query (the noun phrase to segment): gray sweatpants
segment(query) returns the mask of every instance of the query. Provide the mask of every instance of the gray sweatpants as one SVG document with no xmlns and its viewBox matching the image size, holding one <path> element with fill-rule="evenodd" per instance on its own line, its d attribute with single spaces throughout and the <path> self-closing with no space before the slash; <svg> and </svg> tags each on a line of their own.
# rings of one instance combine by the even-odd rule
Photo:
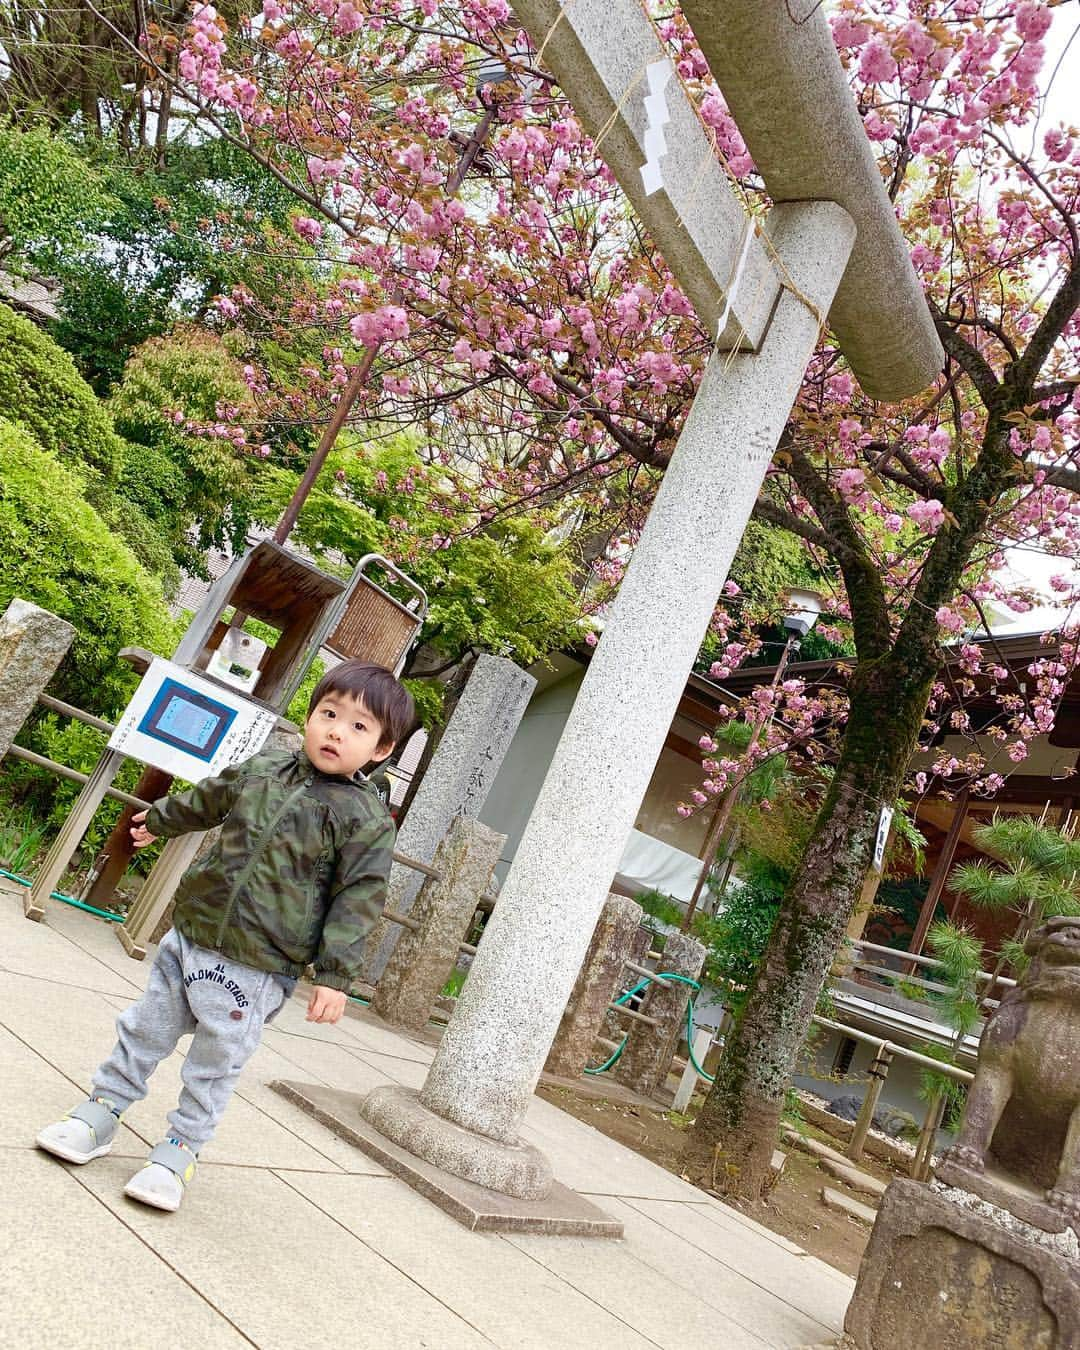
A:
<svg viewBox="0 0 1080 1350">
<path fill-rule="evenodd" d="M 259 1044 L 264 1023 L 277 1014 L 296 982 L 228 960 L 220 954 L 195 945 L 172 928 L 161 941 L 144 995 L 117 1018 L 118 1044 L 93 1077 L 92 1096 L 109 1098 L 119 1112 L 146 1096 L 149 1077 L 162 1059 L 173 1052 L 181 1035 L 194 1033 L 181 1070 L 183 1085 L 177 1108 L 168 1116 L 172 1137 L 198 1152 L 212 1136 L 241 1071 Z"/>
</svg>

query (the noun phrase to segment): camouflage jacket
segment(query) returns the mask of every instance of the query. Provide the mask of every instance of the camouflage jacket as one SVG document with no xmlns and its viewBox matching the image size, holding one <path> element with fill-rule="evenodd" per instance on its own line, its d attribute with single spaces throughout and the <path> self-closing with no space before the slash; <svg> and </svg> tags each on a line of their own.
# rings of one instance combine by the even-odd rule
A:
<svg viewBox="0 0 1080 1350">
<path fill-rule="evenodd" d="M 150 833 L 167 837 L 223 825 L 217 843 L 184 874 L 177 891 L 173 924 L 192 941 L 251 967 L 296 977 L 313 963 L 317 983 L 345 991 L 358 976 L 367 934 L 383 908 L 396 828 L 374 787 L 359 775 L 350 780 L 318 771 L 302 750 L 295 754 L 278 751 L 259 754 L 192 788 L 155 802 L 145 822 Z"/>
</svg>

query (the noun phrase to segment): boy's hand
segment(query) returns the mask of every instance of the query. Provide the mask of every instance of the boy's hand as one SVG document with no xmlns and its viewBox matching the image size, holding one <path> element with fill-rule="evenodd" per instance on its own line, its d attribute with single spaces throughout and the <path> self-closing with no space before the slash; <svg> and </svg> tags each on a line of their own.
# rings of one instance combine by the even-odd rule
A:
<svg viewBox="0 0 1080 1350">
<path fill-rule="evenodd" d="M 132 817 L 131 834 L 135 849 L 142 848 L 156 841 L 158 836 L 151 834 L 146 828 L 144 823 L 148 811 L 143 810 Z"/>
<path fill-rule="evenodd" d="M 337 1023 L 343 1014 L 346 1005 L 347 997 L 344 991 L 316 985 L 313 990 L 305 1019 L 312 1022 Z"/>
</svg>

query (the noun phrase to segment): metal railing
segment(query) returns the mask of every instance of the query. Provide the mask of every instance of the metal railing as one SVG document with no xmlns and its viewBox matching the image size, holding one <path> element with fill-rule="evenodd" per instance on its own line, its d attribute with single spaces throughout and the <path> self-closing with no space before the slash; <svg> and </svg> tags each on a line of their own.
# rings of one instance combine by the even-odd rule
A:
<svg viewBox="0 0 1080 1350">
<path fill-rule="evenodd" d="M 968 1085 L 974 1080 L 974 1073 L 825 1017 L 814 1015 L 812 1022 L 855 1040 L 875 1047 L 875 1055 L 869 1069 L 870 1082 L 846 1150 L 847 1157 L 856 1162 L 862 1158 L 869 1133 L 882 1091 L 894 1058 L 902 1058 Z M 945 1098 L 943 1093 L 934 1093 L 930 1098 L 911 1166 L 912 1178 L 924 1180 L 929 1176 L 934 1141 L 944 1112 Z"/>
<path fill-rule="evenodd" d="M 109 736 L 115 729 L 115 724 L 50 695 L 40 692 L 36 701 L 44 708 L 92 727 Z M 12 757 L 45 769 L 64 779 L 83 785 L 89 781 L 89 775 L 13 743 L 6 752 Z M 398 850 L 393 850 L 393 861 L 432 879 L 443 880 L 443 874 L 435 868 Z M 148 809 L 152 803 L 116 788 L 108 787 L 106 795 L 138 810 Z M 382 917 L 411 931 L 418 931 L 420 925 L 417 920 L 388 908 L 383 911 Z M 477 908 L 489 912 L 498 897 L 490 892 L 484 892 L 478 899 Z M 463 941 L 459 945 L 463 954 L 476 955 L 477 947 Z"/>
<path fill-rule="evenodd" d="M 944 963 L 934 958 L 909 953 L 861 940 L 851 941 L 848 961 L 841 953 L 841 964 L 846 967 L 844 974 L 858 974 L 873 977 L 858 982 L 868 989 L 890 989 L 903 996 L 905 986 L 912 986 L 933 994 L 952 994 L 956 992 L 954 985 L 908 973 L 904 968 L 914 964 L 929 974 L 946 969 Z M 975 976 L 976 987 L 986 989 L 993 993 L 999 989 L 1004 992 L 1016 987 L 1015 979 L 980 970 Z M 899 965 L 894 966 L 863 958 L 863 952 L 895 958 Z M 999 1004 L 999 999 L 983 994 L 979 1000 L 983 1008 L 992 1012 Z"/>
</svg>

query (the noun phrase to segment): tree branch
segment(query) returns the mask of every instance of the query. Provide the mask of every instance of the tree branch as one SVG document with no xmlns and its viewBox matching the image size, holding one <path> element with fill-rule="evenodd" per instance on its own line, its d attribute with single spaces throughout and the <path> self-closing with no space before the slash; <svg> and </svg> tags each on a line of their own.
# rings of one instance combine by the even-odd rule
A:
<svg viewBox="0 0 1080 1350">
<path fill-rule="evenodd" d="M 832 555 L 837 547 L 836 541 L 823 530 L 766 498 L 758 497 L 751 514 L 756 518 L 785 530 L 823 549 Z"/>
<path fill-rule="evenodd" d="M 890 623 L 885 591 L 878 568 L 867 552 L 846 508 L 791 437 L 785 447 L 790 457 L 790 473 L 802 494 L 810 503 L 830 540 L 828 548 L 841 570 L 851 610 L 855 643 L 860 660 L 876 659 L 888 651 L 890 643 Z"/>
<path fill-rule="evenodd" d="M 1080 384 L 1080 376 L 1074 376 L 1036 387 L 1032 392 L 1032 402 L 1042 403 L 1061 398 L 1071 397 Z"/>
<path fill-rule="evenodd" d="M 995 404 L 1000 394 L 1001 385 L 993 369 L 977 349 L 959 334 L 954 327 L 955 318 L 942 310 L 928 297 L 928 301 L 938 334 L 945 349 L 970 378 L 978 391 L 985 406 L 989 408 Z"/>
<path fill-rule="evenodd" d="M 976 327 L 988 332 L 997 338 L 1014 362 L 1019 359 L 1019 353 L 1014 343 L 1005 330 L 1003 326 L 983 316 L 977 315 L 972 318 L 961 317 L 949 314 L 947 319 L 951 324 Z"/>
<path fill-rule="evenodd" d="M 1074 468 L 1057 468 L 1046 471 L 1045 485 L 1064 488 L 1065 490 L 1080 494 L 1080 469 Z"/>
<path fill-rule="evenodd" d="M 1050 352 L 1074 314 L 1080 306 L 1080 253 L 1074 257 L 1065 279 L 1049 304 L 1015 369 L 1015 377 L 1020 388 L 1033 386 Z"/>
</svg>

